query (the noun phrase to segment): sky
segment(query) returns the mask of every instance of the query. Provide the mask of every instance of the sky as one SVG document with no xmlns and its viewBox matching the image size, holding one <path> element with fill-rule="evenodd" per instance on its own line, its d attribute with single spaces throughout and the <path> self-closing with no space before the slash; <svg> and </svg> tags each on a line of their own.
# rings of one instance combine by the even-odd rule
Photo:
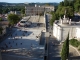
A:
<svg viewBox="0 0 80 60">
<path fill-rule="evenodd" d="M 4 2 L 13 3 L 22 3 L 29 2 L 27 3 L 34 2 L 42 2 L 40 3 L 49 2 L 58 2 L 58 3 L 64 0 L 0 0 L 0 2 Z"/>
</svg>

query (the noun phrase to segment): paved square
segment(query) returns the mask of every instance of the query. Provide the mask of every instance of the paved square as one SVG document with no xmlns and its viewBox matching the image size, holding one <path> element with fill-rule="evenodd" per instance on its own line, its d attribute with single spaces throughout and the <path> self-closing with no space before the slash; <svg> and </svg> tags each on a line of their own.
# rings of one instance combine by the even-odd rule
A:
<svg viewBox="0 0 80 60">
<path fill-rule="evenodd" d="M 43 27 L 37 27 L 37 25 L 35 24 L 30 25 L 35 27 L 32 28 L 28 27 L 22 27 L 14 28 L 15 32 L 12 34 L 10 34 L 10 36 L 0 44 L 0 48 L 2 49 L 2 54 L 4 55 L 6 55 L 9 56 L 7 55 L 11 56 L 9 55 L 16 56 L 24 56 L 30 58 L 34 58 L 43 59 L 44 50 L 44 46 L 39 45 L 39 38 L 41 34 L 41 31 L 45 31 L 45 28 Z"/>
</svg>

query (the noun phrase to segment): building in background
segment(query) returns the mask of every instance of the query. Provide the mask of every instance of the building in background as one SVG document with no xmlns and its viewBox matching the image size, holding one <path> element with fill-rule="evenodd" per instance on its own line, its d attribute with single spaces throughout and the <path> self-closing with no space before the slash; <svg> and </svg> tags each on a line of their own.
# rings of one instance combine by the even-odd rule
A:
<svg viewBox="0 0 80 60">
<path fill-rule="evenodd" d="M 63 42 L 64 41 L 65 41 L 68 35 L 69 32 L 69 39 L 76 38 L 79 40 L 80 40 L 80 33 L 79 35 L 80 31 L 80 22 L 78 21 L 79 22 L 71 21 L 72 20 L 67 18 L 66 19 L 65 14 L 63 19 L 60 18 L 60 20 L 56 20 L 53 24 L 53 36 L 55 36 L 58 40 L 59 41 Z"/>
<path fill-rule="evenodd" d="M 19 11 L 11 11 L 9 12 L 8 13 L 8 14 L 12 14 L 21 15 L 21 12 Z"/>
<path fill-rule="evenodd" d="M 48 12 L 55 11 L 55 7 L 54 6 L 50 6 L 44 5 L 46 6 L 40 6 L 45 8 L 45 12 Z"/>
<path fill-rule="evenodd" d="M 54 11 L 54 6 L 40 6 L 39 4 L 39 6 L 35 4 L 35 6 L 25 6 L 25 13 L 27 16 L 32 15 L 37 15 L 44 14 L 44 12 L 49 12 Z"/>
<path fill-rule="evenodd" d="M 7 28 L 9 23 L 8 21 L 1 21 L 0 23 L 0 27 L 2 27 L 3 31 L 2 29 L 2 34 L 0 34 L 0 38 L 6 34 L 9 30 L 7 32 Z"/>
<path fill-rule="evenodd" d="M 29 6 L 25 7 L 25 14 L 29 16 L 34 15 L 38 15 L 42 13 L 44 13 L 44 8 L 40 7 L 35 7 L 37 6 L 33 7 L 35 6 Z"/>
</svg>

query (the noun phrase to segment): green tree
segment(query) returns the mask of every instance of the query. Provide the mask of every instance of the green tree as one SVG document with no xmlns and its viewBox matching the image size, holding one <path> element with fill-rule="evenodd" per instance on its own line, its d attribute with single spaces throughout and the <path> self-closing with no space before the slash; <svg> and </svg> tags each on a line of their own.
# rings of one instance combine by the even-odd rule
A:
<svg viewBox="0 0 80 60">
<path fill-rule="evenodd" d="M 64 13 L 65 15 L 65 9 L 67 11 L 66 16 L 70 18 L 74 16 L 74 14 L 73 7 L 69 6 L 65 7 L 66 6 L 59 6 L 56 12 L 57 15 L 58 13 L 59 17 L 63 17 Z"/>
<path fill-rule="evenodd" d="M 59 6 L 60 4 L 60 6 L 64 6 L 64 2 L 62 2 L 64 1 L 60 2 Z"/>
<path fill-rule="evenodd" d="M 16 24 L 20 19 L 18 15 L 14 14 L 9 14 L 8 17 L 9 23 L 12 25 Z"/>
<path fill-rule="evenodd" d="M 0 28 L 0 34 L 2 34 L 2 32 L 3 28 L 1 26 Z"/>
<path fill-rule="evenodd" d="M 75 12 L 80 12 L 80 0 L 73 0 L 74 4 L 74 8 Z"/>
<path fill-rule="evenodd" d="M 53 23 L 56 19 L 56 15 L 54 11 L 52 14 L 51 12 L 52 16 L 52 17 L 50 21 L 50 25 L 53 26 Z"/>
<path fill-rule="evenodd" d="M 68 35 L 63 45 L 61 53 L 61 58 L 62 60 L 66 60 L 68 58 L 69 54 L 69 32 Z"/>
<path fill-rule="evenodd" d="M 66 55 L 67 53 L 67 59 L 69 56 L 69 32 L 66 40 L 66 51 L 67 49 Z"/>
<path fill-rule="evenodd" d="M 2 10 L 3 11 L 1 7 L 0 9 L 0 14 L 2 14 Z"/>
<path fill-rule="evenodd" d="M 21 9 L 21 13 L 24 14 L 25 14 L 25 9 Z"/>
<path fill-rule="evenodd" d="M 72 18 L 74 15 L 74 0 L 65 0 L 59 3 L 61 4 L 58 5 L 58 9 L 56 10 L 56 14 L 60 16 L 58 17 L 63 17 L 64 13 L 65 15 L 65 9 L 67 13 L 66 12 L 66 17 Z"/>
<path fill-rule="evenodd" d="M 69 6 L 65 7 L 65 8 L 67 11 L 66 16 L 70 18 L 72 18 L 74 16 L 74 12 L 73 7 Z"/>
<path fill-rule="evenodd" d="M 69 4 L 69 0 L 64 0 L 64 6 L 68 6 Z"/>
<path fill-rule="evenodd" d="M 8 13 L 8 8 L 4 8 L 6 9 L 3 9 L 3 13 L 6 14 L 4 13 Z"/>
<path fill-rule="evenodd" d="M 49 3 L 45 3 L 46 6 L 50 6 L 50 4 Z"/>
<path fill-rule="evenodd" d="M 2 18 L 0 16 L 0 21 L 2 21 Z"/>
<path fill-rule="evenodd" d="M 75 40 L 74 38 L 70 40 L 70 44 L 75 47 L 78 47 L 80 44 L 80 43 L 76 38 Z"/>
</svg>

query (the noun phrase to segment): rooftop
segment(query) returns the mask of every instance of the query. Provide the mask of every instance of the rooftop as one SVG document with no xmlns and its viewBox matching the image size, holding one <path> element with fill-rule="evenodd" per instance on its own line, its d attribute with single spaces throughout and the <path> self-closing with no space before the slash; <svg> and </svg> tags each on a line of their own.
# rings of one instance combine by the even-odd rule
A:
<svg viewBox="0 0 80 60">
<path fill-rule="evenodd" d="M 71 20 L 72 19 L 66 18 L 65 19 L 65 15 L 63 19 L 60 18 L 60 20 L 55 20 L 57 21 L 53 22 L 59 26 L 64 27 L 80 27 L 80 21 L 76 22 Z"/>
</svg>

